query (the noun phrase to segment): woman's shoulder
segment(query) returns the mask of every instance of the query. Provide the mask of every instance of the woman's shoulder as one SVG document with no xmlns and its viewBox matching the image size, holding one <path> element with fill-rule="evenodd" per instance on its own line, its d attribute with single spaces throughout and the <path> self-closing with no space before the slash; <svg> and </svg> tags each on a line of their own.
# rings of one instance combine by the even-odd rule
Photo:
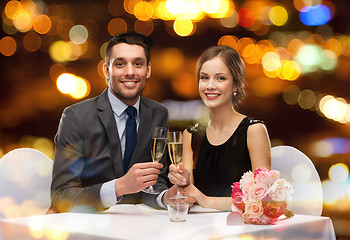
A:
<svg viewBox="0 0 350 240">
<path fill-rule="evenodd" d="M 191 125 L 186 128 L 187 132 L 191 134 L 200 135 L 202 135 L 205 131 L 205 126 L 199 123 L 195 123 Z"/>
<path fill-rule="evenodd" d="M 245 125 L 249 126 L 252 125 L 259 123 L 264 124 L 262 125 L 266 125 L 264 121 L 260 119 L 254 117 L 250 117 L 249 116 L 245 117 L 242 121 L 242 124 Z"/>
</svg>

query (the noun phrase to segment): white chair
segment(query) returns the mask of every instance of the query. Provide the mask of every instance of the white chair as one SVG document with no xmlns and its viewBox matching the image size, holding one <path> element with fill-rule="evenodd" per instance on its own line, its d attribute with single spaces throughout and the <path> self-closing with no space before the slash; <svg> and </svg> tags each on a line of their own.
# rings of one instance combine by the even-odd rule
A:
<svg viewBox="0 0 350 240">
<path fill-rule="evenodd" d="M 293 200 L 287 207 L 296 214 L 314 215 L 319 216 L 322 214 L 323 202 L 323 196 L 322 187 L 319 175 L 312 161 L 303 153 L 294 147 L 286 146 L 278 146 L 272 147 L 271 151 L 272 169 L 280 171 L 280 178 L 284 178 L 292 185 L 294 192 L 292 196 Z"/>
<path fill-rule="evenodd" d="M 44 214 L 50 206 L 50 190 L 52 169 L 53 161 L 40 151 L 29 148 L 20 148 L 9 152 L 0 159 L 0 218 L 4 218 L 26 216 L 38 214 Z"/>
</svg>

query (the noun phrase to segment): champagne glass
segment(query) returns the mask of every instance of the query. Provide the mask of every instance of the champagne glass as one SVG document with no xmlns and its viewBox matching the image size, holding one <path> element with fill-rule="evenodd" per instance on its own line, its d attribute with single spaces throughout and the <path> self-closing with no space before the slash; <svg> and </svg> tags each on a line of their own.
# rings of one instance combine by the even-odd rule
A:
<svg viewBox="0 0 350 240">
<path fill-rule="evenodd" d="M 182 132 L 169 132 L 168 134 L 167 141 L 169 154 L 171 162 L 177 167 L 178 167 L 180 162 L 181 162 L 182 158 L 183 147 L 183 143 Z M 185 196 L 180 193 L 179 186 L 180 185 L 176 184 L 177 190 L 177 192 L 175 196 L 174 197 L 170 197 L 170 199 L 177 199 L 186 198 L 186 196 Z"/>
<path fill-rule="evenodd" d="M 156 127 L 156 128 L 153 135 L 153 142 L 151 152 L 151 154 L 153 162 L 159 162 L 161 159 L 165 151 L 166 147 L 167 137 L 168 129 L 163 127 Z M 159 194 L 159 191 L 157 191 L 152 187 L 154 186 L 151 186 L 147 188 L 142 191 L 148 193 L 153 194 Z"/>
</svg>

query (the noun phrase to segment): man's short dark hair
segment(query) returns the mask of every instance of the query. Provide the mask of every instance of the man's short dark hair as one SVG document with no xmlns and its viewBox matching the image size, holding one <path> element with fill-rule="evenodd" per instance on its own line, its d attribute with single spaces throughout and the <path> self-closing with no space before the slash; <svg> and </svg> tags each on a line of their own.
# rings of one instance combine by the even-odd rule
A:
<svg viewBox="0 0 350 240">
<path fill-rule="evenodd" d="M 150 59 L 150 49 L 153 43 L 152 39 L 144 34 L 132 31 L 128 32 L 120 33 L 109 40 L 106 50 L 105 61 L 108 66 L 110 64 L 109 63 L 111 55 L 111 50 L 113 46 L 119 43 L 123 43 L 139 45 L 139 46 L 143 47 L 147 61 L 147 65 L 149 63 Z"/>
</svg>

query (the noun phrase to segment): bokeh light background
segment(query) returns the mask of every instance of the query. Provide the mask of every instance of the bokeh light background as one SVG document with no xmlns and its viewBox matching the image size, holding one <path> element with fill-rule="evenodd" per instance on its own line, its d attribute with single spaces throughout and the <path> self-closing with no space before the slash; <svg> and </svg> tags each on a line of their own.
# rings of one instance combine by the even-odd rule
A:
<svg viewBox="0 0 350 240">
<path fill-rule="evenodd" d="M 349 175 L 350 151 L 350 19 L 348 12 L 350 2 L 346 0 L 287 0 L 283 1 L 265 0 L 111 0 L 101 1 L 35 0 L 1 1 L 1 21 L 0 52 L 1 62 L 0 109 L 0 156 L 17 147 L 33 147 L 53 158 L 53 139 L 56 132 L 60 116 L 65 107 L 86 98 L 96 96 L 107 86 L 102 71 L 105 46 L 110 37 L 124 31 L 135 30 L 151 36 L 154 40 L 152 55 L 152 74 L 142 94 L 166 105 L 170 113 L 170 126 L 175 129 L 183 129 L 192 122 L 208 120 L 208 114 L 199 99 L 194 71 L 196 59 L 205 48 L 214 45 L 228 45 L 236 49 L 242 56 L 246 65 L 247 97 L 240 109 L 242 113 L 260 118 L 266 122 L 273 146 L 288 145 L 298 148 L 312 159 L 321 177 L 324 191 L 324 215 L 332 218 L 339 239 L 350 237 L 350 185 Z"/>
</svg>

